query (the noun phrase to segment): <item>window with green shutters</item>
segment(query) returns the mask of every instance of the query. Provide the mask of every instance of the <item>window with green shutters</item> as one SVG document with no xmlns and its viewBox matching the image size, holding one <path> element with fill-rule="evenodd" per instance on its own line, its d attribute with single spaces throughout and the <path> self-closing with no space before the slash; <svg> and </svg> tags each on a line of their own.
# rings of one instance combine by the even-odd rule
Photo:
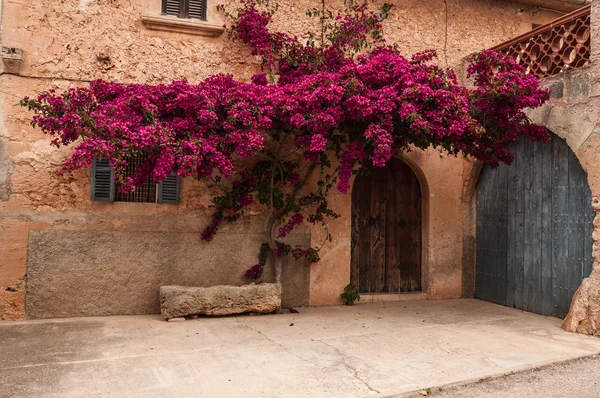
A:
<svg viewBox="0 0 600 398">
<path fill-rule="evenodd" d="M 91 198 L 93 201 L 118 202 L 156 203 L 173 204 L 178 204 L 180 200 L 180 177 L 173 171 L 163 182 L 157 182 L 151 177 L 140 186 L 133 192 L 124 193 L 119 191 L 114 178 L 114 172 L 107 159 L 103 159 L 95 158 L 92 165 L 91 188 Z M 128 158 L 128 166 L 125 175 L 133 177 L 137 166 L 143 163 L 144 159 L 142 156 Z"/>
<path fill-rule="evenodd" d="M 206 4 L 207 0 L 162 0 L 162 14 L 182 18 L 193 19 L 206 20 Z"/>
</svg>

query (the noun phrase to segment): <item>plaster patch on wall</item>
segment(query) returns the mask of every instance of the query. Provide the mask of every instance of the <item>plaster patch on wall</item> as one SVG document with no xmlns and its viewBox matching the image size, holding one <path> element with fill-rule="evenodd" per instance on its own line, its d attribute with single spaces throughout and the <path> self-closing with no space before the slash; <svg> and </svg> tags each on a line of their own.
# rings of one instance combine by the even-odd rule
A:
<svg viewBox="0 0 600 398">
<path fill-rule="evenodd" d="M 10 177 L 14 170 L 14 164 L 8 153 L 8 145 L 9 141 L 8 137 L 2 134 L 0 137 L 0 200 L 7 201 L 9 198 L 11 193 L 10 182 Z"/>
<path fill-rule="evenodd" d="M 4 124 L 5 116 L 2 110 L 4 109 L 4 101 L 2 96 L 0 96 L 0 200 L 5 201 L 9 199 L 11 193 L 10 184 L 10 177 L 14 170 L 14 164 L 8 153 L 8 147 L 9 141 L 6 129 Z M 1 11 L 1 4 L 0 6 L 0 13 Z"/>
<path fill-rule="evenodd" d="M 80 10 L 85 11 L 86 11 L 87 7 L 88 7 L 88 3 L 90 3 L 90 0 L 80 0 L 79 2 L 79 6 Z"/>
</svg>

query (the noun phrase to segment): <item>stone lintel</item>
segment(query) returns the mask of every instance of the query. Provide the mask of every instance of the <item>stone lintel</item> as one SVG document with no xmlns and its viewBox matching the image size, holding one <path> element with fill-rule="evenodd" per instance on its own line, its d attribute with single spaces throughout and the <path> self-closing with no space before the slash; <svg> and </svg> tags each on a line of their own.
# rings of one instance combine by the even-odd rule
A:
<svg viewBox="0 0 600 398">
<path fill-rule="evenodd" d="M 222 34 L 225 30 L 224 26 L 201 21 L 191 20 L 168 16 L 142 15 L 142 22 L 148 29 L 196 35 L 216 37 Z"/>
</svg>

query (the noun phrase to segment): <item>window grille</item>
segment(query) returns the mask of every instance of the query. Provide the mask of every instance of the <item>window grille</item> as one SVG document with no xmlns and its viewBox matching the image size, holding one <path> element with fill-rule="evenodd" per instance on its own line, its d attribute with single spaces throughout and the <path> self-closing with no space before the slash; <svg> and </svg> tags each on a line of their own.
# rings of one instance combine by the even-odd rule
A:
<svg viewBox="0 0 600 398">
<path fill-rule="evenodd" d="M 132 192 L 120 192 L 118 182 L 116 185 L 115 201 L 120 202 L 154 203 L 157 201 L 156 195 L 157 191 L 156 187 L 157 183 L 150 175 L 145 181 Z M 142 155 L 136 155 L 127 158 L 126 177 L 134 177 L 137 166 L 142 166 L 146 159 L 146 157 Z"/>
</svg>

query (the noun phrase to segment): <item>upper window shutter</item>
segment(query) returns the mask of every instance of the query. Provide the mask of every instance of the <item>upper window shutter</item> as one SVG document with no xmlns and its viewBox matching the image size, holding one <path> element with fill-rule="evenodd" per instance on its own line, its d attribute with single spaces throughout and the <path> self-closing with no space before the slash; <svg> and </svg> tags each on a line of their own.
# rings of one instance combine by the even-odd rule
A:
<svg viewBox="0 0 600 398">
<path fill-rule="evenodd" d="M 159 183 L 158 203 L 173 204 L 178 204 L 180 201 L 180 179 L 176 172 L 172 172 L 166 179 Z"/>
<path fill-rule="evenodd" d="M 182 6 L 181 8 L 182 1 L 180 0 L 162 0 L 162 13 L 166 15 L 169 15 L 178 17 L 182 17 L 181 12 L 182 14 Z"/>
<path fill-rule="evenodd" d="M 108 159 L 94 158 L 92 164 L 91 187 L 91 201 L 114 201 L 115 195 L 114 173 L 112 168 L 109 163 Z"/>
<path fill-rule="evenodd" d="M 208 0 L 189 0 L 189 10 L 188 14 L 189 18 L 193 18 L 202 20 L 206 20 L 206 1 Z"/>
</svg>

